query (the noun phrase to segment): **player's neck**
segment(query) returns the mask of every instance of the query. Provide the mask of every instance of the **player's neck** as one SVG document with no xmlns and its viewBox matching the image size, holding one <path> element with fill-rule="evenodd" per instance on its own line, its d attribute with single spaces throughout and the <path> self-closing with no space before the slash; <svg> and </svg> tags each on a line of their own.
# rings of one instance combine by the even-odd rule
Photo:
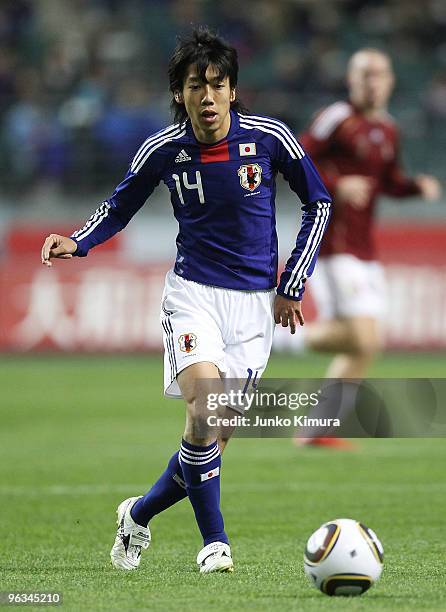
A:
<svg viewBox="0 0 446 612">
<path fill-rule="evenodd" d="M 359 113 L 363 115 L 366 119 L 371 120 L 376 120 L 382 118 L 386 114 L 387 108 L 383 106 L 378 107 L 370 106 L 372 107 L 362 106 L 357 104 L 352 100 L 353 105 Z"/>
<path fill-rule="evenodd" d="M 192 124 L 192 128 L 197 141 L 204 144 L 214 144 L 225 138 L 228 134 L 230 129 L 231 123 L 231 115 L 229 111 L 221 126 L 216 130 L 208 130 L 204 129 L 197 125 Z"/>
<path fill-rule="evenodd" d="M 375 108 L 377 107 L 373 107 L 371 108 L 366 108 L 362 110 L 362 113 L 366 119 L 372 120 L 376 120 L 382 118 L 386 111 L 387 110 L 383 107 Z"/>
</svg>

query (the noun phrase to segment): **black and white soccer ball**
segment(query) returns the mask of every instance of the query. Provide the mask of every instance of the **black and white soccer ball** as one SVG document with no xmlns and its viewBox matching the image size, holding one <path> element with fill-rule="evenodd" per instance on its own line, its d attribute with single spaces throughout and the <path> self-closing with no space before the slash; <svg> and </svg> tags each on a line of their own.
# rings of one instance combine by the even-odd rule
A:
<svg viewBox="0 0 446 612">
<path fill-rule="evenodd" d="M 307 543 L 304 554 L 304 566 L 305 572 L 311 583 L 327 595 L 360 595 L 369 589 L 380 577 L 383 566 L 383 547 L 376 535 L 373 531 L 358 521 L 350 519 L 335 519 L 324 524 L 312 534 Z"/>
</svg>

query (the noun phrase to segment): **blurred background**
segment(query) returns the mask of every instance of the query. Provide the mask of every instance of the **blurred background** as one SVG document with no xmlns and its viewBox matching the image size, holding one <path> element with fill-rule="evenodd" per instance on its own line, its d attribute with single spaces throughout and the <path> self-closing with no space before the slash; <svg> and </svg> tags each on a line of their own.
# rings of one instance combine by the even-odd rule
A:
<svg viewBox="0 0 446 612">
<path fill-rule="evenodd" d="M 161 335 L 158 319 L 158 307 L 164 275 L 174 256 L 175 229 L 167 191 L 161 186 L 124 232 L 97 250 L 85 261 L 57 262 L 51 271 L 40 267 L 39 252 L 43 238 L 50 232 L 70 233 L 80 226 L 121 179 L 136 149 L 146 136 L 170 122 L 167 65 L 178 35 L 189 31 L 192 24 L 209 24 L 238 48 L 240 64 L 240 96 L 253 112 L 280 117 L 298 134 L 318 109 L 346 95 L 344 80 L 347 57 L 361 46 L 377 46 L 391 53 L 398 81 L 390 109 L 401 127 L 403 161 L 408 173 L 433 173 L 446 183 L 446 3 L 441 0 L 275 0 L 213 2 L 201 0 L 1 0 L 0 13 L 0 350 L 128 351 L 161 349 Z M 446 350 L 446 238 L 445 203 L 427 204 L 414 198 L 403 202 L 383 198 L 379 210 L 378 241 L 389 281 L 391 309 L 385 326 L 388 349 Z M 279 236 L 283 258 L 291 250 L 299 222 L 297 201 L 286 185 L 280 185 L 278 198 Z M 314 317 L 309 283 L 307 314 Z"/>
</svg>

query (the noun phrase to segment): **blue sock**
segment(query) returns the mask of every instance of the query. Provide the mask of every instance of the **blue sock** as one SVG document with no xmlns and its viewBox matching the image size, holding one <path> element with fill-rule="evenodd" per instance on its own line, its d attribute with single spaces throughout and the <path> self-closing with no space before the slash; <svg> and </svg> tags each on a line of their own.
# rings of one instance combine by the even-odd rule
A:
<svg viewBox="0 0 446 612">
<path fill-rule="evenodd" d="M 193 507 L 197 523 L 202 535 L 205 546 L 216 541 L 228 543 L 228 539 L 224 529 L 224 523 L 220 508 L 220 479 L 221 457 L 217 441 L 206 447 L 192 445 L 183 439 L 180 449 L 179 458 L 186 486 L 187 493 Z"/>
<path fill-rule="evenodd" d="M 165 471 L 158 480 L 146 494 L 136 502 L 130 512 L 131 516 L 136 523 L 143 526 L 147 526 L 148 522 L 156 515 L 188 496 L 187 494 L 182 471 L 178 458 L 178 450 L 171 458 Z"/>
</svg>

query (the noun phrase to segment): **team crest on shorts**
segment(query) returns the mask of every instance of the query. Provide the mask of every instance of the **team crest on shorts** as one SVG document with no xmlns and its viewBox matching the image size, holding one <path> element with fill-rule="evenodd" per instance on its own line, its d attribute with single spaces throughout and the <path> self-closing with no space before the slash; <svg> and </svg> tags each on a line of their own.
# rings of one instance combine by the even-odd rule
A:
<svg viewBox="0 0 446 612">
<path fill-rule="evenodd" d="M 252 164 L 248 164 L 240 166 L 238 170 L 238 174 L 240 179 L 240 183 L 243 188 L 249 191 L 253 191 L 260 185 L 261 181 L 262 168 L 259 164 L 256 163 Z"/>
<path fill-rule="evenodd" d="M 191 333 L 187 334 L 183 334 L 179 337 L 178 342 L 179 340 L 180 350 L 183 352 L 189 353 L 195 349 L 197 345 L 197 338 L 195 334 Z"/>
</svg>

